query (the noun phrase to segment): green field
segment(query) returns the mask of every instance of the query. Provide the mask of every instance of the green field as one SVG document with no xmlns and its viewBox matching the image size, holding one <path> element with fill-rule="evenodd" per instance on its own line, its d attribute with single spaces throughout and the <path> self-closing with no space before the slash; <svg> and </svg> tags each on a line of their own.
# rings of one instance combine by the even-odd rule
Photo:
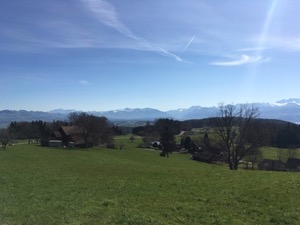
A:
<svg viewBox="0 0 300 225">
<path fill-rule="evenodd" d="M 224 224 L 229 225 L 252 224 L 300 225 L 300 173 L 270 172 L 245 170 L 231 171 L 225 166 L 212 165 L 189 160 L 189 156 L 175 153 L 168 158 L 159 157 L 158 152 L 133 148 L 139 140 L 132 143 L 126 138 L 117 138 L 116 142 L 125 144 L 124 150 L 110 150 L 98 148 L 83 150 L 77 149 L 71 150 L 39 147 L 32 144 L 9 146 L 6 151 L 0 151 L 0 224 L 8 225 L 21 224 L 35 225 L 60 224 L 156 224 Z"/>
</svg>

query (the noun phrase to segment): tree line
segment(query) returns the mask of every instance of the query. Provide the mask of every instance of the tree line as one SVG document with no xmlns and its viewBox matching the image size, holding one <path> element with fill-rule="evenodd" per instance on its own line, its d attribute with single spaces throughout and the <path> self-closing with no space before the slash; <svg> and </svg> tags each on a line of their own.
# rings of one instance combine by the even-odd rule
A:
<svg viewBox="0 0 300 225">
<path fill-rule="evenodd" d="M 198 146 L 188 136 L 181 140 L 181 146 L 188 150 L 195 157 L 207 162 L 218 161 L 226 162 L 231 170 L 237 170 L 241 160 L 245 159 L 254 162 L 260 154 L 259 147 L 264 146 L 271 146 L 281 148 L 298 148 L 300 145 L 300 126 L 292 123 L 275 120 L 259 119 L 259 109 L 252 105 L 239 105 L 241 106 L 219 104 L 219 113 L 216 117 L 199 120 L 177 121 L 169 119 L 159 119 L 152 125 L 148 124 L 144 126 L 137 127 L 133 129 L 133 133 L 144 137 L 144 144 L 150 143 L 155 140 L 159 140 L 161 144 L 162 156 L 168 156 L 171 151 L 176 149 L 174 135 L 182 131 L 190 131 L 194 128 L 204 128 L 213 132 L 213 139 L 209 138 L 207 132 Z"/>
<path fill-rule="evenodd" d="M 295 148 L 300 147 L 300 125 L 284 121 L 279 120 L 267 119 L 263 119 L 255 118 L 252 122 L 257 131 L 257 136 L 259 136 L 261 145 L 266 146 L 282 148 Z M 149 143 L 159 139 L 159 132 L 156 123 L 158 120 L 159 124 L 161 120 L 166 120 L 173 121 L 174 125 L 176 128 L 175 132 L 178 134 L 182 131 L 190 131 L 195 128 L 201 128 L 209 130 L 215 127 L 215 122 L 219 117 L 213 117 L 211 118 L 201 119 L 197 119 L 182 121 L 178 121 L 170 119 L 161 119 L 157 120 L 152 123 L 148 122 L 145 126 L 140 126 L 132 128 L 132 134 L 144 137 L 145 143 Z M 233 125 L 237 125 L 237 120 L 233 120 Z"/>
<path fill-rule="evenodd" d="M 133 135 L 138 135 L 143 137 L 143 147 L 149 147 L 154 142 L 161 151 L 161 156 L 168 156 L 178 147 L 174 136 L 179 134 L 183 131 L 190 131 L 194 128 L 204 128 L 202 129 L 213 131 L 213 138 L 209 137 L 207 133 L 200 144 L 201 146 L 195 144 L 190 137 L 184 137 L 181 141 L 181 146 L 193 153 L 200 147 L 207 150 L 202 152 L 200 155 L 204 160 L 211 161 L 216 160 L 227 162 L 231 170 L 236 170 L 241 160 L 247 157 L 255 157 L 258 153 L 258 147 L 263 146 L 273 146 L 273 147 L 294 149 L 300 147 L 300 126 L 292 123 L 277 120 L 259 119 L 259 110 L 252 105 L 239 105 L 241 106 L 219 104 L 219 114 L 212 118 L 196 120 L 179 121 L 171 119 L 158 119 L 152 123 L 148 122 L 145 126 L 139 126 L 132 129 Z M 86 147 L 102 144 L 112 144 L 114 135 L 123 133 L 120 128 L 111 124 L 107 118 L 94 116 L 83 112 L 81 113 L 70 113 L 67 121 L 55 121 L 48 123 L 42 121 L 22 122 L 11 122 L 7 129 L 0 130 L 0 135 L 2 146 L 4 149 L 11 139 L 28 139 L 29 143 L 32 139 L 40 140 L 51 136 L 52 132 L 58 130 L 59 127 L 73 125 L 79 127 L 85 141 Z"/>
<path fill-rule="evenodd" d="M 39 142 L 38 141 L 50 139 L 53 132 L 58 130 L 61 126 L 77 126 L 81 129 L 83 138 L 85 139 L 86 147 L 105 143 L 113 143 L 113 136 L 121 132 L 119 128 L 110 123 L 106 117 L 99 117 L 82 112 L 80 113 L 72 113 L 68 115 L 68 120 L 64 121 L 60 121 L 46 122 L 40 120 L 29 122 L 11 122 L 7 128 L 0 130 L 0 136 L 2 147 L 6 147 L 9 142 L 13 140 L 28 140 L 29 143 L 33 141 Z"/>
</svg>

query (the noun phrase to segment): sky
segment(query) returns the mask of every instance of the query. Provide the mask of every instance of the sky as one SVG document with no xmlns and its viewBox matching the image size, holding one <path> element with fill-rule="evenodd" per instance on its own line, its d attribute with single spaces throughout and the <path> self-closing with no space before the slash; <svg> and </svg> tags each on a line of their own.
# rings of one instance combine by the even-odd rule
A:
<svg viewBox="0 0 300 225">
<path fill-rule="evenodd" d="M 121 0 L 14 0 L 10 1 L 0 0 L 0 109 L 46 111 L 60 108 L 87 111 L 102 111 L 127 108 L 155 108 L 163 111 L 194 106 L 216 106 L 220 103 L 234 103 L 275 102 L 282 99 L 300 98 L 300 1 L 290 0 L 225 0 Z"/>
</svg>

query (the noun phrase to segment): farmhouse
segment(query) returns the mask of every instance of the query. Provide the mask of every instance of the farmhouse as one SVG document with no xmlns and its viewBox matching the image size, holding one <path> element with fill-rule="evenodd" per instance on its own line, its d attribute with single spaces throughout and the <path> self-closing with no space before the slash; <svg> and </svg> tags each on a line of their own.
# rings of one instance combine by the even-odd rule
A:
<svg viewBox="0 0 300 225">
<path fill-rule="evenodd" d="M 289 158 L 287 162 L 286 168 L 291 171 L 300 171 L 300 159 L 296 158 Z"/>
<path fill-rule="evenodd" d="M 300 171 L 300 159 L 296 158 L 289 158 L 286 163 L 283 162 L 279 160 L 263 159 L 259 165 L 258 164 L 258 168 L 261 170 L 278 171 Z"/>
<path fill-rule="evenodd" d="M 153 148 L 157 148 L 157 149 L 161 148 L 161 145 L 160 141 L 153 141 L 152 143 L 151 141 L 151 145 Z"/>
<path fill-rule="evenodd" d="M 208 148 L 210 149 L 202 149 L 198 152 L 194 152 L 192 155 L 191 159 L 198 161 L 209 163 L 218 163 L 223 162 L 225 161 L 224 152 L 223 152 L 219 149 L 212 147 Z"/>
<path fill-rule="evenodd" d="M 214 163 L 225 162 L 226 160 L 226 153 L 221 149 L 215 146 L 212 146 L 210 142 L 210 140 L 207 133 L 206 132 L 203 138 L 203 143 L 204 143 L 200 148 L 198 147 L 194 149 L 192 153 L 192 157 L 191 159 L 198 161 L 209 163 Z"/>
<path fill-rule="evenodd" d="M 61 126 L 57 131 L 53 132 L 52 137 L 53 137 L 57 140 L 61 140 L 62 141 L 62 145 L 68 147 L 78 146 L 82 146 L 85 145 L 85 141 L 83 133 L 83 130 L 77 126 Z"/>
<path fill-rule="evenodd" d="M 62 145 L 62 141 L 60 140 L 48 140 L 47 146 L 48 145 L 50 147 L 61 147 Z"/>
<path fill-rule="evenodd" d="M 286 169 L 286 164 L 280 160 L 263 159 L 259 164 L 258 167 L 260 170 L 277 171 L 285 171 Z"/>
</svg>

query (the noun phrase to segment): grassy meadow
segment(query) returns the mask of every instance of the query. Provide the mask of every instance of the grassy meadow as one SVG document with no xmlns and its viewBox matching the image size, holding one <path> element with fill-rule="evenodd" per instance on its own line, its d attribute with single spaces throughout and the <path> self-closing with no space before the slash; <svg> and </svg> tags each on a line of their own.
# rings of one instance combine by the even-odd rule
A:
<svg viewBox="0 0 300 225">
<path fill-rule="evenodd" d="M 144 150 L 134 148 L 140 140 L 136 139 L 132 144 L 127 137 L 117 137 L 116 142 L 121 143 L 126 147 L 122 150 L 109 150 L 102 148 L 68 150 L 60 148 L 47 148 L 29 144 L 9 146 L 6 151 L 0 151 L 0 224 L 9 225 L 86 224 L 126 224 L 130 225 L 153 224 L 229 224 L 234 225 L 247 224 L 300 225 L 300 173 L 270 172 L 245 170 L 231 171 L 225 166 L 212 165 L 189 160 L 189 155 L 173 154 L 168 158 L 159 157 L 158 151 Z"/>
</svg>

